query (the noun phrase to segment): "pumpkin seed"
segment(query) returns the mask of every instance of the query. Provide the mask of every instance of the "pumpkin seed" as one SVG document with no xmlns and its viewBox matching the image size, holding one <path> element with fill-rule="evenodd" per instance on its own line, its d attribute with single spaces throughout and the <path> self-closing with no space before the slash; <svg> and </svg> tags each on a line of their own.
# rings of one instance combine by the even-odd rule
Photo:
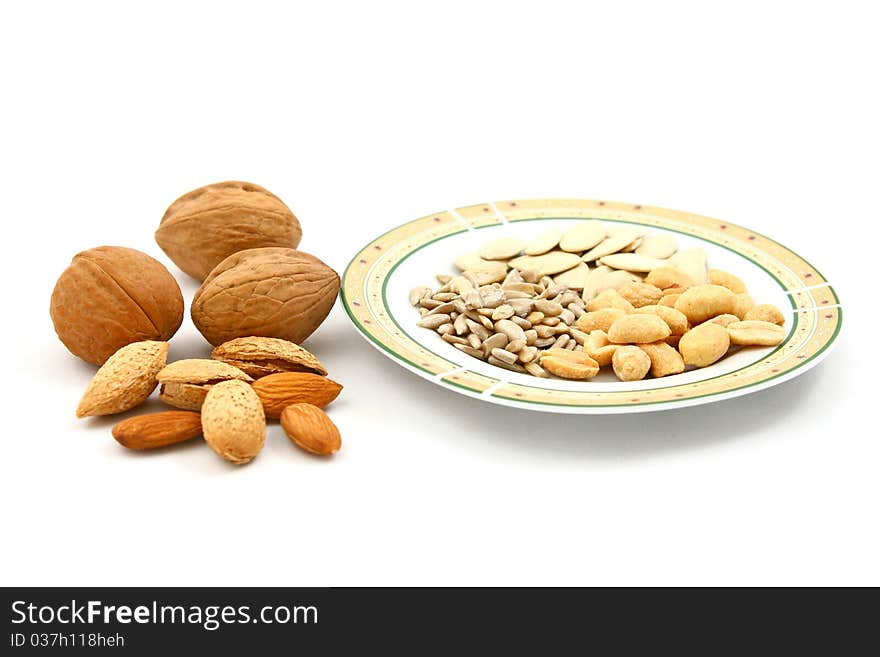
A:
<svg viewBox="0 0 880 657">
<path fill-rule="evenodd" d="M 560 247 L 563 251 L 577 253 L 586 251 L 593 248 L 605 239 L 608 235 L 608 231 L 605 225 L 597 221 L 584 221 L 576 224 L 567 230 L 562 236 L 560 240 Z"/>
<path fill-rule="evenodd" d="M 541 255 L 550 251 L 558 245 L 562 234 L 562 230 L 553 229 L 543 234 L 534 240 L 525 247 L 524 252 L 527 255 L 534 256 Z"/>
</svg>

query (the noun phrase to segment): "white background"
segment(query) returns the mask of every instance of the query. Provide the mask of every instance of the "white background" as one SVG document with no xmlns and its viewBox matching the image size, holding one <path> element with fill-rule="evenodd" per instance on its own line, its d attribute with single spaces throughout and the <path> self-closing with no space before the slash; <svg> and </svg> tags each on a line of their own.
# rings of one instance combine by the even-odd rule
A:
<svg viewBox="0 0 880 657">
<path fill-rule="evenodd" d="M 3 224 L 4 360 L 2 445 L 0 581 L 6 585 L 723 584 L 878 584 L 877 320 L 878 115 L 876 66 L 880 52 L 869 3 L 634 3 L 543 3 L 311 3 L 309 8 L 277 3 L 6 3 L 0 16 L 0 164 Z M 307 343 L 346 389 L 329 411 L 343 433 L 344 449 L 330 461 L 309 458 L 272 427 L 264 451 L 248 467 L 230 467 L 199 442 L 159 453 L 128 453 L 109 436 L 116 418 L 76 421 L 73 411 L 93 369 L 71 357 L 54 336 L 47 308 L 54 281 L 77 251 L 105 243 L 140 248 L 168 264 L 188 298 L 197 286 L 166 259 L 151 237 L 168 203 L 193 187 L 229 178 L 264 184 L 287 202 L 305 226 L 302 246 L 341 272 L 357 248 L 395 225 L 438 210 L 491 200 L 563 196 L 629 201 L 692 211 L 753 227 L 807 257 L 832 281 L 846 306 L 844 330 L 835 353 L 811 373 L 753 396 L 700 407 L 635 416 L 564 417 L 494 407 L 437 388 L 398 367 L 365 344 L 339 307 Z M 171 347 L 172 359 L 209 353 L 187 316 Z"/>
</svg>

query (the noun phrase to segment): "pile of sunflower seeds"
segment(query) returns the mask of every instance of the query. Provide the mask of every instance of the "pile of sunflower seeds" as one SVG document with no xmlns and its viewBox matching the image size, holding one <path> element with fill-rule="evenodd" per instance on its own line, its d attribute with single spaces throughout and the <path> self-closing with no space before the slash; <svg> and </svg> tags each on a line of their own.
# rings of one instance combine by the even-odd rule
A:
<svg viewBox="0 0 880 657">
<path fill-rule="evenodd" d="M 422 316 L 418 326 L 435 330 L 442 338 L 464 353 L 502 368 L 541 377 L 550 376 L 538 363 L 539 350 L 557 348 L 581 351 L 588 335 L 574 327 L 577 318 L 584 314 L 586 304 L 578 292 L 555 283 L 549 276 L 539 277 L 532 271 L 521 272 L 515 269 L 507 273 L 501 282 L 481 284 L 480 271 L 466 271 L 459 276 L 437 275 L 442 287 L 435 291 L 427 287 L 416 287 L 410 292 L 409 300 L 412 305 L 418 307 Z"/>
</svg>

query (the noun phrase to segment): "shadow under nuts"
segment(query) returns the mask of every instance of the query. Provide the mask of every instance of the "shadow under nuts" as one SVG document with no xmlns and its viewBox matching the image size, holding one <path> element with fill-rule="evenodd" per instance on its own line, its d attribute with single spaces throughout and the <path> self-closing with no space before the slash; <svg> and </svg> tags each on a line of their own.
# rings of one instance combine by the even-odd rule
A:
<svg viewBox="0 0 880 657">
<path fill-rule="evenodd" d="M 183 299 L 179 286 L 170 273 L 161 263 L 144 253 L 133 249 L 115 246 L 102 246 L 78 253 L 58 280 L 51 296 L 50 313 L 58 337 L 71 353 L 90 363 L 100 365 L 123 346 L 145 340 L 168 341 L 181 325 L 183 314 Z"/>
<path fill-rule="evenodd" d="M 169 257 L 182 271 L 199 280 L 203 280 L 215 266 L 232 254 L 244 250 L 263 247 L 278 247 L 295 248 L 299 245 L 302 233 L 298 219 L 278 197 L 260 186 L 246 182 L 230 181 L 203 186 L 180 197 L 167 209 L 155 234 L 156 241 Z"/>
<path fill-rule="evenodd" d="M 263 248 L 242 251 L 227 258 L 212 271 L 195 294 L 192 304 L 191 313 L 194 324 L 208 341 L 216 346 L 235 338 L 251 336 L 274 337 L 297 343 L 304 341 L 323 321 L 331 310 L 339 290 L 340 280 L 337 273 L 316 257 L 294 249 L 276 248 Z"/>
</svg>

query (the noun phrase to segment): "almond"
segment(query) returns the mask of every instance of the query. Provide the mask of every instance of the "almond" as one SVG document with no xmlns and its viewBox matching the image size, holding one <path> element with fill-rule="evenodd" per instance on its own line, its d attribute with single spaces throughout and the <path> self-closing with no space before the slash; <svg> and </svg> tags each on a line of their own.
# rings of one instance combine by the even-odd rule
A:
<svg viewBox="0 0 880 657">
<path fill-rule="evenodd" d="M 157 413 L 133 417 L 122 421 L 113 427 L 112 434 L 121 445 L 130 449 L 141 450 L 163 447 L 194 438 L 202 434 L 201 418 L 199 413 L 187 411 L 166 411 Z"/>
<path fill-rule="evenodd" d="M 202 424 L 205 441 L 221 457 L 235 464 L 244 464 L 253 459 L 263 447 L 265 441 L 266 427 L 265 417 L 260 400 L 252 388 L 245 382 L 238 380 L 229 380 L 214 385 L 208 392 L 202 408 Z"/>
<path fill-rule="evenodd" d="M 126 345 L 114 353 L 98 370 L 84 393 L 76 411 L 77 417 L 109 415 L 123 412 L 135 407 L 147 399 L 157 385 L 157 374 L 165 365 L 168 349 L 168 342 L 143 341 Z"/>
<path fill-rule="evenodd" d="M 294 444 L 308 452 L 319 455 L 328 455 L 339 450 L 341 446 L 341 438 L 338 429 L 326 414 L 319 407 L 306 403 L 297 403 L 286 407 L 281 414 L 281 424 L 287 436 Z"/>
<path fill-rule="evenodd" d="M 179 409 L 199 411 L 211 386 L 223 381 L 236 379 L 251 383 L 252 378 L 234 366 L 218 360 L 204 359 L 184 359 L 168 364 L 158 373 L 157 378 L 160 384 L 159 398 L 164 402 Z"/>
<path fill-rule="evenodd" d="M 279 418 L 284 408 L 293 404 L 302 403 L 309 404 L 322 408 L 334 400 L 344 387 L 329 378 L 310 373 L 296 372 L 284 372 L 263 377 L 254 382 L 252 386 L 262 403 L 266 416 L 272 418 Z"/>
<path fill-rule="evenodd" d="M 303 371 L 326 375 L 327 371 L 313 354 L 293 342 L 278 338 L 256 337 L 244 337 L 234 339 L 221 344 L 212 351 L 211 357 L 236 367 L 255 379 L 274 373 L 293 371 Z"/>
</svg>

